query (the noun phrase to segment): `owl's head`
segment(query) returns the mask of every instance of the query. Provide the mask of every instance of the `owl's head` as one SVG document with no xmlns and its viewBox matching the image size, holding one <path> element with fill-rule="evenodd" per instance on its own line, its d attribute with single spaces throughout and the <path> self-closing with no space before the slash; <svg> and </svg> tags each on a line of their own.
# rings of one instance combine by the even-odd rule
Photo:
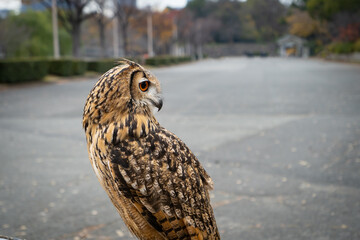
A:
<svg viewBox="0 0 360 240">
<path fill-rule="evenodd" d="M 160 84 L 156 77 L 139 65 L 135 63 L 132 63 L 136 66 L 132 72 L 130 76 L 130 84 L 129 82 L 130 90 L 130 97 L 132 102 L 138 107 L 142 107 L 157 108 L 159 112 L 162 107 L 163 103 Z"/>
<path fill-rule="evenodd" d="M 123 58 L 118 66 L 111 69 L 101 76 L 99 80 L 91 91 L 87 99 L 84 109 L 84 122 L 97 123 L 105 123 L 111 121 L 119 121 L 125 116 L 136 114 L 145 115 L 152 115 L 152 109 L 156 108 L 160 110 L 163 104 L 160 84 L 156 77 L 137 63 L 124 59 Z"/>
</svg>

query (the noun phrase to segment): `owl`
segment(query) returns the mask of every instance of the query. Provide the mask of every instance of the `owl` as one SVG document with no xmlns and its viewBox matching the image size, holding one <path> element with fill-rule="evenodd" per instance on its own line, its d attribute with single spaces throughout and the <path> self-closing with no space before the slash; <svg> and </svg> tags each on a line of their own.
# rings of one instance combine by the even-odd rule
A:
<svg viewBox="0 0 360 240">
<path fill-rule="evenodd" d="M 213 187 L 213 182 L 196 157 L 184 143 L 178 137 L 161 126 L 153 115 L 154 109 L 161 109 L 163 103 L 160 84 L 156 77 L 137 63 L 124 59 L 119 64 L 102 75 L 89 94 L 84 108 L 83 119 L 83 127 L 85 131 L 90 162 L 99 181 L 130 231 L 139 239 L 220 239 L 213 211 L 210 203 L 209 192 Z"/>
</svg>

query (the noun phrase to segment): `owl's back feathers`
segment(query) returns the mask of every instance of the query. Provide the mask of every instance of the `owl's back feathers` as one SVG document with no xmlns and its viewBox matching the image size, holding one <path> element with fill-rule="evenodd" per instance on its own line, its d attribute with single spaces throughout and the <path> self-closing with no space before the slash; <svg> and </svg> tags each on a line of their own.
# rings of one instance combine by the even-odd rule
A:
<svg viewBox="0 0 360 240">
<path fill-rule="evenodd" d="M 197 229 L 205 235 L 215 235 L 217 231 L 207 189 L 211 188 L 212 183 L 210 178 L 201 166 L 196 158 L 183 142 L 174 135 L 163 128 L 159 127 L 142 139 L 129 139 L 113 146 L 111 154 L 111 174 L 114 179 L 119 179 L 118 186 L 127 198 L 141 206 L 141 212 L 147 220 L 155 229 L 160 230 L 170 236 L 182 231 L 187 227 Z M 172 226 L 166 226 L 169 222 Z M 130 152 L 129 148 L 135 150 Z"/>
</svg>

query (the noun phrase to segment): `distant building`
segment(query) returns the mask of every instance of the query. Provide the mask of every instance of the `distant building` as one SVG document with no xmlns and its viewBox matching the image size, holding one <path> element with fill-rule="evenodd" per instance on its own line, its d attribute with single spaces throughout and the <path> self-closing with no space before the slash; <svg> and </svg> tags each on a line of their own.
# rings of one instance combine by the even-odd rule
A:
<svg viewBox="0 0 360 240">
<path fill-rule="evenodd" d="M 282 57 L 308 57 L 309 55 L 309 48 L 305 46 L 306 42 L 306 40 L 297 36 L 288 34 L 280 38 L 277 42 L 279 51 L 279 55 Z"/>
</svg>

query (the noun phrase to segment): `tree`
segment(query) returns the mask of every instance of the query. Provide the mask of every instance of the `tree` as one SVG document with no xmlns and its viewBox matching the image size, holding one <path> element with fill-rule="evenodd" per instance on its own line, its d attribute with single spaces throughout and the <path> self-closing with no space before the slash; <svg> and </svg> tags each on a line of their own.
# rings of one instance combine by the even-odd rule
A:
<svg viewBox="0 0 360 240">
<path fill-rule="evenodd" d="M 324 22 L 328 22 L 329 30 L 333 41 L 341 41 L 354 42 L 360 38 L 360 1 L 352 0 L 307 0 L 306 7 L 309 12 L 313 17 L 318 19 Z"/>
<path fill-rule="evenodd" d="M 217 4 L 213 14 L 212 14 L 221 24 L 221 26 L 216 33 L 215 40 L 218 42 L 239 42 L 242 38 L 243 32 L 243 28 L 242 23 L 245 22 L 241 14 L 241 10 L 242 6 L 240 2 L 222 1 Z"/>
<path fill-rule="evenodd" d="M 196 17 L 199 18 L 204 18 L 208 16 L 212 13 L 214 3 L 208 0 L 191 0 L 187 2 L 186 8 L 193 12 Z"/>
<path fill-rule="evenodd" d="M 73 43 L 72 44 L 72 52 L 74 57 L 80 57 L 80 48 L 81 30 L 81 26 L 82 22 L 91 17 L 95 15 L 95 12 L 91 12 L 87 13 L 84 12 L 85 7 L 89 4 L 91 0 L 60 0 L 61 2 L 66 4 L 66 8 L 58 8 L 60 17 L 64 22 L 68 21 L 70 24 L 70 26 L 65 24 L 64 26 L 68 26 L 67 29 L 71 34 Z"/>
<path fill-rule="evenodd" d="M 11 16 L 5 19 L 0 19 L 0 58 L 5 58 L 14 56 L 16 51 L 23 42 L 27 42 L 29 40 L 30 36 L 30 29 L 23 25 L 20 26 L 12 20 L 13 16 Z"/>
<path fill-rule="evenodd" d="M 349 42 L 355 42 L 360 39 L 360 10 L 358 13 L 346 12 L 340 12 L 334 15 L 332 22 L 331 20 L 329 24 L 330 28 L 330 31 L 334 39 L 334 40 L 338 41 Z"/>
<path fill-rule="evenodd" d="M 81 31 L 81 26 L 84 21 L 94 16 L 97 13 L 94 11 L 92 11 L 85 13 L 84 9 L 93 1 L 91 0 L 57 0 L 58 12 L 58 16 L 64 27 L 72 36 L 72 54 L 75 58 L 80 56 Z M 49 9 L 51 9 L 51 0 L 28 0 L 31 1 L 39 1 Z"/>
<path fill-rule="evenodd" d="M 279 36 L 285 32 L 286 28 L 285 15 L 286 11 L 285 6 L 280 3 L 279 0 L 248 0 L 246 3 L 246 7 L 255 22 L 256 27 L 260 38 L 259 40 L 266 41 L 272 41 Z"/>
<path fill-rule="evenodd" d="M 128 43 L 128 38 L 129 26 L 131 18 L 137 13 L 136 5 L 136 1 L 134 0 L 115 0 L 115 6 L 116 16 L 118 17 L 119 27 L 120 29 L 123 46 L 124 55 L 126 56 L 129 54 Z"/>
<path fill-rule="evenodd" d="M 29 11 L 17 15 L 11 15 L 0 23 L 4 27 L 0 27 L 0 38 L 1 46 L 4 50 L 7 57 L 24 57 L 47 56 L 53 56 L 51 16 L 49 12 Z M 69 35 L 63 28 L 59 28 L 59 35 L 62 55 L 69 54 L 71 46 L 71 40 Z"/>
<path fill-rule="evenodd" d="M 180 11 L 177 17 L 178 38 L 179 42 L 185 46 L 185 50 L 188 55 L 195 53 L 200 59 L 202 56 L 202 48 L 205 43 L 214 42 L 217 31 L 221 28 L 221 24 L 220 20 L 216 18 L 212 12 L 209 12 L 205 15 L 201 15 L 202 17 L 196 15 L 196 11 L 191 10 L 187 7 Z"/>
<path fill-rule="evenodd" d="M 289 25 L 289 32 L 294 35 L 296 35 L 303 38 L 308 38 L 316 33 L 320 23 L 312 18 L 311 17 L 306 11 L 302 11 L 298 9 L 294 9 L 291 15 L 286 18 L 287 21 Z"/>
<path fill-rule="evenodd" d="M 197 57 L 201 59 L 203 58 L 203 53 L 202 49 L 204 44 L 213 41 L 214 32 L 220 27 L 220 23 L 217 19 L 210 17 L 206 17 L 208 18 L 200 18 L 196 19 L 193 30 L 195 32 L 193 33 L 194 39 L 193 41 L 194 43 Z"/>
<path fill-rule="evenodd" d="M 96 21 L 98 25 L 99 32 L 99 36 L 101 52 L 101 57 L 105 57 L 106 55 L 106 39 L 105 35 L 106 25 L 112 20 L 105 16 L 105 12 L 107 8 L 107 4 L 110 2 L 107 0 L 95 0 L 95 2 L 97 6 L 97 12 L 95 16 Z"/>
<path fill-rule="evenodd" d="M 174 23 L 172 17 L 168 14 L 170 10 L 166 9 L 162 12 L 154 12 L 152 15 L 153 31 L 154 45 L 154 49 L 155 53 L 160 54 L 165 54 L 169 52 L 170 52 L 174 28 Z"/>
<path fill-rule="evenodd" d="M 359 13 L 360 9 L 360 1 L 356 0 L 307 0 L 306 3 L 306 7 L 309 12 L 312 16 L 318 17 L 321 19 L 329 20 L 333 19 L 336 14 L 342 12 L 355 13 Z"/>
<path fill-rule="evenodd" d="M 296 8 L 301 10 L 304 11 L 306 10 L 306 5 L 308 1 L 309 0 L 293 0 L 291 3 L 290 8 Z"/>
<path fill-rule="evenodd" d="M 213 41 L 222 43 L 241 42 L 264 41 L 272 41 L 280 35 L 284 33 L 286 29 L 286 24 L 285 20 L 286 8 L 277 0 L 249 0 L 245 1 L 221 0 L 215 1 L 209 0 L 190 0 L 185 8 L 192 12 L 195 20 L 200 18 L 208 21 L 218 23 L 217 27 L 213 27 L 211 32 Z"/>
<path fill-rule="evenodd" d="M 191 55 L 192 36 L 193 30 L 194 16 L 193 12 L 186 8 L 183 8 L 179 13 L 177 18 L 178 38 L 179 43 L 185 46 L 185 52 L 187 55 Z"/>
</svg>

